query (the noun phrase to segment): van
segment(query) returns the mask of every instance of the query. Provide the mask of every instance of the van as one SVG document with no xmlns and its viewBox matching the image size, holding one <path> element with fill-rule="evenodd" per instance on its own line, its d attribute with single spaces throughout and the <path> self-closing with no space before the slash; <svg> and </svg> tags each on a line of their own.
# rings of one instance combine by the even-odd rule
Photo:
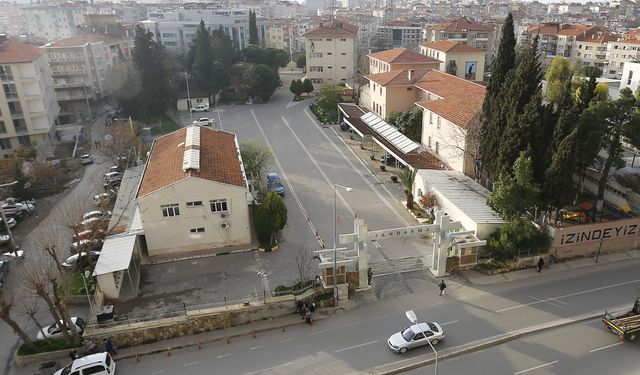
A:
<svg viewBox="0 0 640 375">
<path fill-rule="evenodd" d="M 115 374 L 115 362 L 107 352 L 88 355 L 74 360 L 68 365 L 54 374 L 55 375 L 87 375 L 91 374 L 96 375 L 110 375 Z"/>
</svg>

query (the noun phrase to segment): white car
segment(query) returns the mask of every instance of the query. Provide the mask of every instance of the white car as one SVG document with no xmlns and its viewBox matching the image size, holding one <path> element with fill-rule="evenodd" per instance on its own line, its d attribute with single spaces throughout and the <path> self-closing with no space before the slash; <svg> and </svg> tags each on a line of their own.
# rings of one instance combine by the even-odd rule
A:
<svg viewBox="0 0 640 375">
<path fill-rule="evenodd" d="M 202 104 L 200 104 L 196 106 L 191 108 L 191 112 L 207 112 L 209 109 L 208 105 Z"/>
<path fill-rule="evenodd" d="M 111 216 L 111 211 L 104 212 L 100 210 L 95 210 L 85 213 L 83 216 L 83 220 L 84 220 L 96 217 L 97 218 L 102 218 Z"/>
<path fill-rule="evenodd" d="M 11 229 L 16 226 L 17 223 L 15 219 L 11 217 L 7 217 L 6 219 L 7 221 L 7 225 L 9 229 Z M 3 219 L 0 219 L 0 223 L 2 220 Z"/>
<path fill-rule="evenodd" d="M 86 165 L 91 164 L 93 163 L 93 159 L 91 155 L 89 154 L 84 154 L 80 156 L 80 161 L 81 165 Z"/>
<path fill-rule="evenodd" d="M 214 120 L 206 117 L 203 117 L 193 122 L 194 125 L 207 126 L 214 126 L 212 125 L 216 122 Z"/>
<path fill-rule="evenodd" d="M 78 253 L 72 255 L 67 258 L 62 264 L 63 267 L 71 269 L 80 268 L 85 267 L 88 263 L 87 259 L 88 254 L 83 252 L 82 254 Z M 100 255 L 100 252 L 96 251 L 89 252 L 92 261 L 95 265 Z"/>
<path fill-rule="evenodd" d="M 51 338 L 62 337 L 63 335 L 62 331 L 56 323 L 54 323 L 42 328 L 42 330 L 38 332 L 37 337 L 38 340 L 42 340 L 46 338 Z M 72 317 L 71 320 L 75 327 L 77 332 L 83 333 L 84 331 L 85 323 L 83 319 L 78 317 Z M 60 322 L 62 326 L 63 325 L 61 320 Z"/>
<path fill-rule="evenodd" d="M 396 353 L 406 353 L 408 349 L 426 345 L 430 342 L 434 345 L 443 340 L 445 336 L 442 328 L 438 323 L 434 322 L 425 323 L 423 322 L 405 328 L 401 331 L 392 335 L 388 340 L 389 348 Z"/>
<path fill-rule="evenodd" d="M 54 375 L 80 375 L 81 373 L 84 375 L 92 374 L 97 375 L 112 375 L 116 373 L 116 363 L 107 352 L 101 352 L 103 353 L 90 354 L 74 360 L 69 364 L 63 368 L 55 372 Z"/>
</svg>

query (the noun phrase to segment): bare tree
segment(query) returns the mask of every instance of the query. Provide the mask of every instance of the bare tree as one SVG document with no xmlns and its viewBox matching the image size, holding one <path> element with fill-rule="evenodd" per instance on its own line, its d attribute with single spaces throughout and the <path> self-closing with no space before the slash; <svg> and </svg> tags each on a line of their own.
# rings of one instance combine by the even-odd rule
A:
<svg viewBox="0 0 640 375">
<path fill-rule="evenodd" d="M 300 283 L 303 287 L 307 283 L 310 278 L 311 271 L 313 264 L 313 252 L 312 248 L 307 244 L 302 245 L 298 245 L 294 254 L 297 269 Z"/>
<path fill-rule="evenodd" d="M 62 267 L 63 260 L 59 253 L 59 231 L 50 224 L 48 224 L 34 233 L 32 236 L 35 246 L 46 254 L 50 258 L 57 270 L 61 273 L 65 272 L 63 265 Z"/>
<path fill-rule="evenodd" d="M 79 344 L 81 339 L 79 333 L 76 329 L 75 323 L 73 324 L 69 310 L 61 293 L 68 294 L 69 289 L 67 280 L 62 280 L 62 289 L 58 277 L 54 272 L 49 271 L 46 276 L 50 284 L 53 297 L 53 301 L 56 307 L 57 306 L 64 323 L 70 330 L 73 343 Z"/>
<path fill-rule="evenodd" d="M 450 140 L 442 146 L 442 148 L 452 150 L 453 157 L 463 158 L 465 162 L 470 162 L 472 167 L 471 171 L 466 170 L 462 173 L 472 172 L 474 180 L 478 181 L 481 176 L 481 167 L 480 144 L 479 140 L 481 123 L 480 118 L 481 114 L 477 113 L 469 122 L 465 127 L 453 126 L 449 127 L 450 131 L 449 134 L 442 135 L 441 138 Z"/>
<path fill-rule="evenodd" d="M 39 306 L 37 300 L 32 300 L 23 304 L 22 308 L 22 312 L 26 315 L 30 317 L 30 318 L 38 328 L 40 332 L 44 332 L 44 328 L 40 322 L 36 317 L 36 315 L 39 311 Z M 48 344 L 52 345 L 51 340 L 46 336 L 44 336 Z"/>
<path fill-rule="evenodd" d="M 0 318 L 13 330 L 14 334 L 18 336 L 28 347 L 32 348 L 34 347 L 33 342 L 20 326 L 11 316 L 11 311 L 13 307 L 14 303 L 14 296 L 10 292 L 4 291 L 0 296 Z"/>
<path fill-rule="evenodd" d="M 59 214 L 61 218 L 61 224 L 73 232 L 73 237 L 78 243 L 78 250 L 79 262 L 83 260 L 80 257 L 87 260 L 89 267 L 93 267 L 93 261 L 90 255 L 93 240 L 97 239 L 104 236 L 103 224 L 99 221 L 94 223 L 88 227 L 82 226 L 83 214 L 90 210 L 89 206 L 83 201 L 78 201 L 59 210 Z M 91 230 L 90 234 L 83 236 L 86 238 L 81 238 L 81 234 L 86 230 Z M 82 239 L 90 240 L 88 242 L 82 243 Z M 59 269 L 63 269 L 60 265 Z M 54 236 L 47 236 L 50 238 Z"/>
<path fill-rule="evenodd" d="M 432 219 L 435 217 L 435 210 L 438 208 L 439 204 L 436 194 L 430 191 L 420 196 L 419 201 L 420 205 L 428 211 Z"/>
<path fill-rule="evenodd" d="M 117 122 L 107 128 L 107 135 L 110 137 L 108 141 L 106 140 L 100 150 L 101 154 L 108 158 L 119 167 L 125 169 L 133 165 L 141 149 L 141 142 L 138 136 L 139 123 L 125 119 Z"/>
</svg>

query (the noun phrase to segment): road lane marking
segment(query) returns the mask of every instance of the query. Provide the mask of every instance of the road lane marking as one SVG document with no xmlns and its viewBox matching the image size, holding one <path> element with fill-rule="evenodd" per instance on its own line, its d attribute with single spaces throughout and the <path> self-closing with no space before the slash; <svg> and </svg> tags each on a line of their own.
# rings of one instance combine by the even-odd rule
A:
<svg viewBox="0 0 640 375">
<path fill-rule="evenodd" d="M 442 304 L 442 302 L 437 302 L 439 303 L 435 303 L 428 306 L 430 307 L 436 306 Z"/>
<path fill-rule="evenodd" d="M 443 323 L 440 323 L 441 326 L 444 326 L 449 324 L 453 324 L 459 322 L 459 320 L 455 320 L 447 322 Z"/>
<path fill-rule="evenodd" d="M 606 349 L 620 345 L 624 344 L 624 342 L 619 342 L 617 343 L 616 343 L 601 347 L 590 350 L 589 352 L 592 353 L 602 350 Z"/>
<path fill-rule="evenodd" d="M 544 299 L 534 302 L 512 306 L 507 308 L 496 310 L 496 312 L 502 312 L 523 307 L 529 306 L 537 304 L 544 303 L 549 301 L 553 301 L 565 298 L 584 294 L 602 290 L 613 288 L 624 285 L 632 284 L 636 283 L 640 281 L 640 279 L 630 281 L 618 283 L 606 286 L 568 294 L 556 297 Z"/>
<path fill-rule="evenodd" d="M 335 352 L 333 353 L 337 353 L 361 347 L 375 343 L 379 342 L 379 340 L 376 340 L 372 341 L 357 345 L 341 349 L 333 351 Z"/>
<path fill-rule="evenodd" d="M 158 370 L 160 371 L 155 371 L 150 374 L 155 375 L 160 374 L 166 372 L 163 370 Z"/>
<path fill-rule="evenodd" d="M 185 367 L 191 366 L 200 363 L 197 361 L 193 362 L 192 362 L 182 365 Z"/>
<path fill-rule="evenodd" d="M 346 327 L 354 326 L 360 324 L 360 322 L 353 322 L 351 323 L 345 324 L 345 328 Z"/>
<path fill-rule="evenodd" d="M 517 372 L 514 373 L 514 375 L 518 375 L 521 374 L 534 370 L 547 366 L 552 365 L 559 362 L 558 360 L 555 361 L 547 363 L 537 366 L 524 370 Z"/>
<path fill-rule="evenodd" d="M 316 331 L 309 334 L 309 335 L 313 336 L 314 335 L 325 333 L 330 331 L 330 329 L 323 329 L 325 330 Z"/>
<path fill-rule="evenodd" d="M 292 338 L 288 338 L 286 339 L 281 340 L 278 342 L 282 343 L 291 341 L 295 340 Z"/>
<path fill-rule="evenodd" d="M 381 319 L 386 318 L 389 316 L 387 315 L 381 315 L 383 316 L 380 316 L 373 318 L 373 320 L 377 320 Z"/>
<path fill-rule="evenodd" d="M 276 369 L 277 368 L 284 367 L 293 364 L 293 362 L 288 362 L 282 364 L 267 368 L 258 370 L 251 372 L 246 373 L 243 375 L 251 375 L 260 373 Z"/>
<path fill-rule="evenodd" d="M 255 347 L 251 347 L 250 350 L 254 350 L 257 349 L 262 348 L 262 345 L 259 345 Z"/>
<path fill-rule="evenodd" d="M 231 353 L 225 353 L 227 354 L 218 355 L 217 358 L 221 358 L 226 357 L 231 355 Z"/>
</svg>

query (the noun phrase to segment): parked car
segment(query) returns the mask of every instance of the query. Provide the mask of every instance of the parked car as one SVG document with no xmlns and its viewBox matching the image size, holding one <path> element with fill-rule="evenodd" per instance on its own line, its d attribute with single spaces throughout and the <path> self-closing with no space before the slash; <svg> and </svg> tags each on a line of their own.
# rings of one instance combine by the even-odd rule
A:
<svg viewBox="0 0 640 375">
<path fill-rule="evenodd" d="M 106 233 L 104 230 L 99 229 L 95 230 L 93 229 L 88 229 L 83 231 L 82 231 L 77 234 L 78 235 L 74 234 L 72 238 L 74 242 L 76 242 L 82 240 L 90 239 L 103 238 L 105 237 Z"/>
<path fill-rule="evenodd" d="M 379 160 L 381 164 L 385 164 L 390 165 L 388 164 L 393 164 L 396 162 L 396 158 L 393 156 L 389 154 L 385 154 Z"/>
<path fill-rule="evenodd" d="M 21 214 L 28 214 L 34 212 L 35 208 L 34 204 L 27 201 L 18 201 L 14 199 L 11 201 L 5 200 L 1 207 L 5 214 L 6 215 L 14 215 L 18 213 Z"/>
<path fill-rule="evenodd" d="M 444 339 L 445 335 L 442 328 L 438 323 L 434 322 L 425 323 L 423 322 L 405 328 L 401 331 L 392 335 L 388 340 L 389 349 L 397 353 L 405 353 L 410 349 L 421 346 L 428 345 L 429 341 L 433 346 Z"/>
<path fill-rule="evenodd" d="M 100 251 L 90 251 L 89 253 L 83 252 L 82 254 L 78 253 L 72 255 L 67 258 L 62 264 L 62 266 L 71 269 L 82 269 L 87 266 L 89 262 L 87 258 L 90 253 L 91 260 L 94 264 L 98 259 L 100 255 Z"/>
<path fill-rule="evenodd" d="M 6 279 L 7 275 L 9 271 L 9 262 L 5 260 L 0 260 L 0 288 L 2 288 Z"/>
<path fill-rule="evenodd" d="M 191 108 L 191 112 L 206 112 L 209 110 L 209 106 L 205 104 L 200 104 L 196 106 Z"/>
<path fill-rule="evenodd" d="M 37 337 L 38 340 L 42 340 L 45 338 L 54 338 L 63 336 L 62 330 L 60 328 L 56 323 L 51 323 L 53 324 L 48 325 L 38 332 Z M 83 319 L 78 317 L 71 317 L 72 324 L 74 324 L 77 332 L 83 333 L 84 331 L 85 323 Z M 64 325 L 62 320 L 59 322 Z M 71 331 L 69 328 L 68 330 L 70 333 Z"/>
<path fill-rule="evenodd" d="M 109 218 L 111 215 L 111 211 L 108 211 L 104 212 L 100 210 L 93 210 L 95 211 L 86 212 L 83 216 L 83 220 L 91 219 L 92 218 L 101 218 L 99 219 Z"/>
<path fill-rule="evenodd" d="M 94 205 L 100 207 L 110 202 L 112 196 L 108 193 L 100 193 L 102 194 L 98 194 L 93 197 L 94 201 Z"/>
<path fill-rule="evenodd" d="M 275 182 L 280 182 L 280 178 L 278 174 L 274 172 L 271 172 L 267 174 L 267 181 L 268 183 Z"/>
<path fill-rule="evenodd" d="M 89 154 L 82 154 L 80 157 L 80 161 L 81 165 L 86 165 L 91 164 L 93 163 L 93 159 L 91 155 Z"/>
<path fill-rule="evenodd" d="M 285 189 L 283 185 L 281 184 L 279 180 L 277 181 L 269 182 L 268 185 L 269 190 L 278 194 L 282 197 L 284 198 L 285 196 Z"/>
<path fill-rule="evenodd" d="M 55 372 L 54 375 L 78 375 L 82 374 L 107 375 L 111 375 L 115 374 L 116 366 L 115 362 L 107 352 L 102 352 L 100 353 L 90 354 L 74 360 L 65 367 Z"/>
<path fill-rule="evenodd" d="M 6 222 L 9 229 L 11 229 L 17 225 L 17 221 L 12 217 L 8 216 L 6 216 Z M 0 224 L 2 221 L 2 219 L 0 219 Z"/>
<path fill-rule="evenodd" d="M 214 120 L 206 117 L 203 117 L 193 122 L 193 125 L 208 126 L 214 126 L 212 125 L 216 122 Z"/>
<path fill-rule="evenodd" d="M 2 234 L 4 235 L 0 235 L 0 245 L 3 245 L 9 242 L 11 238 L 10 237 L 8 234 Z"/>
<path fill-rule="evenodd" d="M 74 242 L 69 246 L 69 255 L 77 254 L 80 249 L 84 251 L 101 251 L 104 242 L 102 238 L 91 239 L 91 240 L 87 239 Z"/>
</svg>

